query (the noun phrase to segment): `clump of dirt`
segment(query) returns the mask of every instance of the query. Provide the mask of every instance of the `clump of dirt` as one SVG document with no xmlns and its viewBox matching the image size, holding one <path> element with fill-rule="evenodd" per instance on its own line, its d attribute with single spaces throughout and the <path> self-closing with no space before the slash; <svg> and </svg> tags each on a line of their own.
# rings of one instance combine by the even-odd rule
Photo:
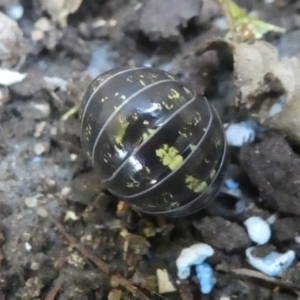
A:
<svg viewBox="0 0 300 300">
<path fill-rule="evenodd" d="M 258 189 L 260 193 L 260 201 L 265 203 L 273 210 L 287 214 L 293 214 L 299 216 L 300 212 L 299 193 L 299 184 L 300 158 L 292 149 L 283 137 L 278 135 L 274 135 L 256 144 L 244 146 L 240 154 L 241 164 L 247 172 L 252 182 Z M 274 170 L 273 163 L 278 167 Z"/>
</svg>

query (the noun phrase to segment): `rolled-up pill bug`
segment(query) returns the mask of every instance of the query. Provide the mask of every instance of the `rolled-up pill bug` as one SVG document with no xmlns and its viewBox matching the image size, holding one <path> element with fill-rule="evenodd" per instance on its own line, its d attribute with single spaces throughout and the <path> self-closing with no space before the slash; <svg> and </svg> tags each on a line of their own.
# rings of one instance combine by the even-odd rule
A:
<svg viewBox="0 0 300 300">
<path fill-rule="evenodd" d="M 96 168 L 105 187 L 114 195 L 131 205 L 135 210 L 149 214 L 178 217 L 192 214 L 205 207 L 216 195 L 221 187 L 228 163 L 226 142 L 222 123 L 214 108 L 203 95 L 191 91 L 172 75 L 159 69 L 144 67 L 135 68 L 119 68 L 108 71 L 95 78 L 88 88 L 83 98 L 80 115 L 81 119 L 81 141 L 83 150 L 92 164 Z"/>
</svg>

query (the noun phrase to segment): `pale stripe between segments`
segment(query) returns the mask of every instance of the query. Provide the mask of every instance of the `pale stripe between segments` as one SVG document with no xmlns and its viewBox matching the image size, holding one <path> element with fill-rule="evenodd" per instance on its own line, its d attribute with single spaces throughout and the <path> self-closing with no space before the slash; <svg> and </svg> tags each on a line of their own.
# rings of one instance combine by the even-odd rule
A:
<svg viewBox="0 0 300 300">
<path fill-rule="evenodd" d="M 144 145 L 145 144 L 152 138 L 170 122 L 174 117 L 174 116 L 178 115 L 181 111 L 193 102 L 194 102 L 196 98 L 196 93 L 191 99 L 174 112 L 173 112 L 169 118 L 167 118 L 163 124 L 149 136 L 149 138 L 138 146 L 133 152 L 119 167 L 113 174 L 111 177 L 102 181 L 103 183 L 106 182 L 110 181 L 115 178 L 115 177 L 132 156 L 136 154 Z"/>
<path fill-rule="evenodd" d="M 157 82 L 151 83 L 151 84 L 147 86 L 142 88 L 136 92 L 134 93 L 119 105 L 110 116 L 106 121 L 101 129 L 98 134 L 93 147 L 92 156 L 92 162 L 94 165 L 94 160 L 95 150 L 99 140 L 104 131 L 109 123 L 115 116 L 120 110 L 123 106 L 124 106 L 132 99 L 148 89 L 149 89 L 159 84 L 167 82 L 178 82 L 175 80 L 167 79 L 169 80 L 162 80 Z"/>
<path fill-rule="evenodd" d="M 141 69 L 145 69 L 148 67 L 137 67 L 139 68 L 128 69 L 121 71 L 113 75 L 112 75 L 106 79 L 99 85 L 97 87 L 91 95 L 88 100 L 86 104 L 82 115 L 81 124 L 81 131 L 82 133 L 82 129 L 83 123 L 87 109 L 91 101 L 94 96 L 102 86 L 113 78 L 119 75 L 121 75 L 125 73 Z M 97 79 L 96 77 L 95 81 Z"/>
</svg>

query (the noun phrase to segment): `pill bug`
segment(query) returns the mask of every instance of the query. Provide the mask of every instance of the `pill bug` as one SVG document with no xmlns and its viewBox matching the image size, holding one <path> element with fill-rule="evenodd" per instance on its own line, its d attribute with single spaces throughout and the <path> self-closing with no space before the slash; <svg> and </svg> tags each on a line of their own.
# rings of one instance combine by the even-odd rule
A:
<svg viewBox="0 0 300 300">
<path fill-rule="evenodd" d="M 99 174 L 103 184 L 110 192 L 130 205 L 136 210 L 144 213 L 177 217 L 191 214 L 205 207 L 216 195 L 222 184 L 227 167 L 227 147 L 223 127 L 218 115 L 213 107 L 203 95 L 193 92 L 172 75 L 166 72 L 154 68 L 142 67 L 130 68 L 126 67 L 110 70 L 96 77 L 88 87 L 83 97 L 80 114 L 81 124 L 81 141 L 83 151 Z"/>
</svg>

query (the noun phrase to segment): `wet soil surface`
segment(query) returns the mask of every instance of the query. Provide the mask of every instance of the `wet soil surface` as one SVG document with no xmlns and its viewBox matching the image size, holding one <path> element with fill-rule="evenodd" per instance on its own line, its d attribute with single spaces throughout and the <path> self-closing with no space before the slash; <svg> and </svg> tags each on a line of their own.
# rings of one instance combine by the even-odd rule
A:
<svg viewBox="0 0 300 300">
<path fill-rule="evenodd" d="M 242 221 L 251 216 L 269 217 L 276 212 L 278 217 L 272 227 L 273 235 L 269 245 L 273 249 L 284 251 L 292 248 L 299 256 L 300 246 L 294 239 L 300 232 L 300 162 L 298 149 L 278 133 L 267 132 L 258 138 L 254 143 L 232 151 L 232 163 L 241 166 L 246 175 L 243 184 L 250 196 L 246 208 L 236 216 L 229 216 L 216 210 L 203 211 L 192 217 L 177 219 L 156 218 L 138 214 L 103 190 L 98 177 L 91 168 L 81 150 L 79 135 L 80 127 L 78 113 L 62 120 L 65 113 L 80 102 L 85 89 L 93 77 L 113 67 L 121 66 L 152 65 L 177 75 L 182 81 L 191 83 L 195 89 L 204 90 L 219 111 L 222 119 L 227 122 L 237 116 L 225 114 L 226 106 L 233 101 L 234 93 L 230 71 L 218 62 L 211 52 L 201 57 L 186 55 L 196 51 L 200 44 L 212 38 L 225 35 L 224 20 L 218 6 L 212 1 L 188 0 L 106 1 L 84 0 L 77 10 L 65 18 L 44 8 L 39 1 L 21 1 L 25 11 L 18 23 L 24 35 L 26 58 L 19 71 L 28 75 L 20 84 L 0 88 L 1 137 L 0 154 L 0 300 L 59 299 L 100 299 L 134 299 L 129 287 L 135 286 L 150 299 L 262 299 L 298 299 L 293 292 L 263 280 L 231 273 L 230 269 L 251 268 L 245 257 L 245 249 L 252 245 Z M 278 47 L 282 55 L 299 56 L 300 1 L 245 1 L 237 2 L 255 13 L 264 20 L 286 28 L 287 34 L 269 37 L 269 41 Z M 201 295 L 195 274 L 185 281 L 178 282 L 175 261 L 182 249 L 198 242 L 210 244 L 216 252 L 208 261 L 214 268 L 216 283 L 211 295 Z M 166 269 L 176 291 L 158 296 L 157 269 Z M 3 1 L 3 11 L 8 6 L 7 1 Z M 134 292 L 140 300 L 145 296 Z"/>
</svg>

